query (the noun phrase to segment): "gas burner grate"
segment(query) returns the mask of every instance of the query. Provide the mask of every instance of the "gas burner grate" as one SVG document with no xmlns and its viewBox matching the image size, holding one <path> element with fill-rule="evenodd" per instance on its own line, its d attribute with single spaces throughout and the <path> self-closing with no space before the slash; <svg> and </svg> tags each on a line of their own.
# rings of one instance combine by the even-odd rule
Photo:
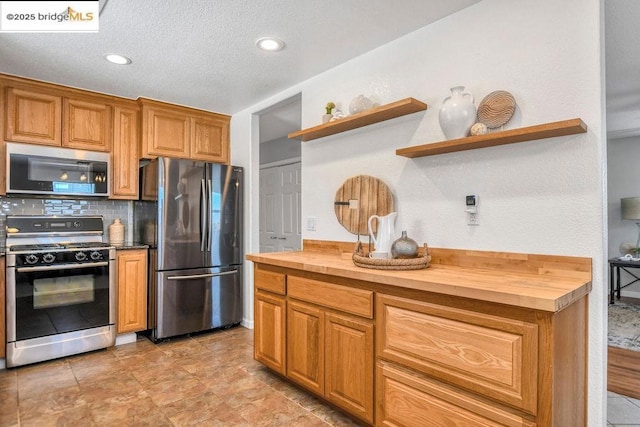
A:
<svg viewBox="0 0 640 427">
<path fill-rule="evenodd" d="M 45 250 L 60 249 L 64 249 L 64 245 L 55 243 L 44 243 L 40 244 L 36 244 L 16 245 L 9 246 L 9 250 L 14 252 L 21 251 L 32 251 Z"/>
</svg>

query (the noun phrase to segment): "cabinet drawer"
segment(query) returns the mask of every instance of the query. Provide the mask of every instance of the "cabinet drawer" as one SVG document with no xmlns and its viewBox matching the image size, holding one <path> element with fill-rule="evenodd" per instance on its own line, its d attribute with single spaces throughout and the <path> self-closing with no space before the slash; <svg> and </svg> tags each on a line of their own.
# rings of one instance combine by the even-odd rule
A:
<svg viewBox="0 0 640 427">
<path fill-rule="evenodd" d="M 369 318 L 373 318 L 373 292 L 325 282 L 293 276 L 288 276 L 287 283 L 287 291 L 289 296 L 301 300 L 336 309 L 345 312 Z"/>
<path fill-rule="evenodd" d="M 376 425 L 381 426 L 433 427 L 446 425 L 465 426 L 485 426 L 534 427 L 535 423 L 520 416 L 508 412 L 463 393 L 450 386 L 434 381 L 414 373 L 400 369 L 386 363 L 379 363 L 377 367 L 377 395 L 378 404 Z"/>
<path fill-rule="evenodd" d="M 532 414 L 537 414 L 538 326 L 530 323 L 433 304 L 384 295 L 378 295 L 376 309 L 377 329 L 377 355 L 450 383 L 522 409 Z"/>
<path fill-rule="evenodd" d="M 282 295 L 286 295 L 286 276 L 283 274 L 264 270 L 256 266 L 254 269 L 254 284 L 256 288 L 261 289 Z"/>
</svg>

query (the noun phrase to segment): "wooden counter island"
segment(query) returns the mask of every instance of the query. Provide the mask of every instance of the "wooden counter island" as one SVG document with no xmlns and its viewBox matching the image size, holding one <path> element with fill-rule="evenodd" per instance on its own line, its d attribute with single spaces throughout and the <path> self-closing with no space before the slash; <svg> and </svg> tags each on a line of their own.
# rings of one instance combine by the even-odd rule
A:
<svg viewBox="0 0 640 427">
<path fill-rule="evenodd" d="M 408 271 L 373 270 L 355 266 L 349 256 L 354 244 L 304 240 L 304 251 L 246 255 L 254 264 L 254 357 L 267 367 L 368 424 L 403 426 L 447 425 L 518 426 L 586 426 L 588 293 L 591 289 L 591 260 L 587 258 L 442 249 L 430 249 L 432 260 L 427 269 Z"/>
</svg>

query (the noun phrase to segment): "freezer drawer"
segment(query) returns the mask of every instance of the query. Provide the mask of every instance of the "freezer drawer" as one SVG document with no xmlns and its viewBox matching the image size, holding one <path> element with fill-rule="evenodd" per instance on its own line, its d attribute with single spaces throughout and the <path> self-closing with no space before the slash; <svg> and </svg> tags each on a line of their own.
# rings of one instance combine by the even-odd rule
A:
<svg viewBox="0 0 640 427">
<path fill-rule="evenodd" d="M 239 323 L 242 318 L 242 288 L 241 265 L 227 268 L 212 268 L 179 270 L 157 273 L 157 289 L 151 293 L 154 297 L 156 307 L 151 307 L 150 311 L 156 313 L 156 322 L 152 329 L 152 339 L 156 340 L 207 330 Z"/>
</svg>

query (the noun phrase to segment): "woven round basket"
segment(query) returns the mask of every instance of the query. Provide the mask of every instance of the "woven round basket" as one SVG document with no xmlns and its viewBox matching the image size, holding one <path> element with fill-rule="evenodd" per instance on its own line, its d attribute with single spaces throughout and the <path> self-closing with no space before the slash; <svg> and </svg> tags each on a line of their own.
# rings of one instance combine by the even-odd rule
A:
<svg viewBox="0 0 640 427">
<path fill-rule="evenodd" d="M 404 259 L 388 259 L 372 258 L 354 253 L 352 258 L 355 265 L 359 267 L 383 270 L 414 270 L 427 268 L 432 256 L 428 255 L 428 254 L 414 258 Z"/>
<path fill-rule="evenodd" d="M 499 90 L 488 94 L 480 103 L 477 110 L 477 117 L 479 122 L 484 124 L 489 128 L 493 129 L 504 125 L 511 119 L 515 111 L 516 105 L 514 97 L 508 91 Z"/>
</svg>

